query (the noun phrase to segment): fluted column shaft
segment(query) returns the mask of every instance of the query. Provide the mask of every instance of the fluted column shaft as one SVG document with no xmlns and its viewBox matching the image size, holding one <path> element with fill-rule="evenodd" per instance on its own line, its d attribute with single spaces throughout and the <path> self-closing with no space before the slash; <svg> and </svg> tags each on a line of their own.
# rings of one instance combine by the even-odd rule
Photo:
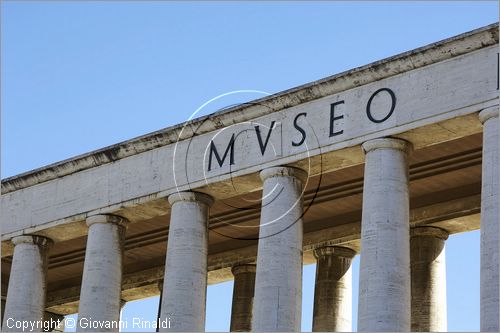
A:
<svg viewBox="0 0 500 333">
<path fill-rule="evenodd" d="M 500 238 L 499 217 L 499 139 L 499 105 L 480 111 L 479 117 L 483 125 L 482 182 L 481 203 L 480 250 L 481 254 L 480 265 L 480 305 L 481 309 L 480 314 L 480 331 L 497 332 L 500 330 L 499 281 L 499 244 Z"/>
<path fill-rule="evenodd" d="M 418 332 L 443 332 L 447 331 L 446 276 L 445 251 L 445 242 L 448 237 L 448 232 L 442 229 L 433 227 L 418 227 L 411 230 L 410 246 L 411 268 L 411 331 Z"/>
<path fill-rule="evenodd" d="M 355 255 L 355 251 L 348 248 L 336 246 L 327 246 L 314 249 L 314 254 L 317 260 L 313 316 L 313 326 L 312 331 L 329 332 L 348 332 L 352 331 L 352 275 L 351 264 L 352 260 Z"/>
<path fill-rule="evenodd" d="M 360 273 L 358 315 L 358 331 L 372 331 L 393 332 L 410 330 L 410 265 L 409 224 L 408 155 L 412 145 L 402 140 L 386 138 L 367 141 L 362 145 L 366 154 L 363 199 Z"/>
<path fill-rule="evenodd" d="M 108 328 L 99 328 L 99 330 L 117 332 L 119 329 L 118 322 L 120 318 L 121 304 L 121 294 L 123 255 L 123 246 L 127 221 L 122 217 L 110 215 L 95 215 L 87 218 L 86 222 L 89 228 L 88 233 L 80 298 L 77 331 L 96 331 L 96 328 L 89 325 L 89 321 L 110 322 L 114 323 Z"/>
<path fill-rule="evenodd" d="M 169 196 L 168 200 L 171 205 L 171 212 L 163 288 L 160 315 L 161 320 L 170 323 L 165 327 L 160 327 L 159 331 L 204 331 L 205 325 L 205 316 L 207 277 L 208 229 L 209 208 L 214 200 L 206 194 L 194 192 L 179 192 Z"/>
<path fill-rule="evenodd" d="M 302 269 L 303 222 L 302 223 L 303 205 L 302 189 L 306 178 L 306 173 L 299 169 L 284 167 L 275 167 L 261 171 L 261 178 L 263 182 L 263 193 L 258 248 L 255 295 L 253 309 L 253 320 L 252 327 L 253 331 L 300 331 L 301 325 Z"/>
<path fill-rule="evenodd" d="M 12 240 L 14 247 L 13 259 L 10 274 L 5 311 L 4 313 L 2 331 L 19 331 L 23 330 L 15 326 L 15 322 L 38 322 L 42 325 L 45 310 L 46 288 L 47 261 L 48 249 L 52 243 L 48 238 L 32 235 L 14 237 Z M 36 328 L 32 331 L 40 331 L 41 327 Z M 30 328 L 24 330 L 29 332 Z"/>
<path fill-rule="evenodd" d="M 255 282 L 256 268 L 255 264 L 240 264 L 232 267 L 232 271 L 234 278 L 234 282 L 231 314 L 230 331 L 237 332 L 250 331 L 252 322 L 252 309 L 254 296 Z"/>
</svg>

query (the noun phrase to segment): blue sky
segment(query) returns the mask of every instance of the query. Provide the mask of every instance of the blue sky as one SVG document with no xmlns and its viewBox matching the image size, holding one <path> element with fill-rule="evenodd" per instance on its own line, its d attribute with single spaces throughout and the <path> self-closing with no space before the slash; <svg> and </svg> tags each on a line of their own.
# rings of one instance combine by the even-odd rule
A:
<svg viewBox="0 0 500 333">
<path fill-rule="evenodd" d="M 498 2 L 316 2 L 241 2 L 196 3 L 158 2 L 25 2 L 1 1 L 1 111 L 1 174 L 4 178 L 182 122 L 208 100 L 225 93 L 238 90 L 255 90 L 273 93 L 365 64 L 498 21 Z M 447 244 L 448 300 L 449 330 L 479 330 L 479 240 L 478 231 L 450 237 Z M 228 330 L 232 287 L 232 282 L 208 287 L 207 330 Z M 311 330 L 314 265 L 304 267 L 303 331 Z M 139 315 L 147 318 L 156 316 L 157 298 L 125 305 L 123 316 Z M 223 98 L 202 109 L 197 115 L 210 113 L 222 107 L 262 96 L 258 93 L 240 93 Z M 357 281 L 359 258 L 354 261 L 354 308 L 357 300 Z"/>
</svg>

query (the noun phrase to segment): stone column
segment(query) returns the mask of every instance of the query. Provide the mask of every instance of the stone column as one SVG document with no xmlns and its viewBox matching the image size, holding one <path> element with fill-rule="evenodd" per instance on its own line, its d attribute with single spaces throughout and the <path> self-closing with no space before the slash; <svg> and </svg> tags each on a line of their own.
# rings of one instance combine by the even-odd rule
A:
<svg viewBox="0 0 500 333">
<path fill-rule="evenodd" d="M 212 198 L 206 194 L 194 192 L 179 192 L 169 196 L 168 200 L 171 205 L 171 212 L 162 298 L 160 316 L 161 320 L 169 322 L 171 327 L 161 327 L 158 331 L 204 331 L 205 325 L 206 292 L 207 280 L 208 227 L 209 209 L 213 202 Z"/>
<path fill-rule="evenodd" d="M 481 309 L 480 314 L 480 331 L 498 332 L 500 329 L 499 319 L 500 315 L 499 310 L 499 236 L 500 232 L 499 223 L 499 118 L 499 110 L 497 106 L 486 109 L 480 112 L 479 117 L 483 125 L 482 181 L 481 204 L 481 218 L 480 235 L 481 239 L 480 248 L 481 255 L 480 264 L 480 305 Z"/>
<path fill-rule="evenodd" d="M 307 175 L 304 171 L 298 169 L 286 167 L 274 167 L 261 171 L 260 175 L 263 182 L 263 194 L 259 235 L 255 294 L 253 308 L 253 331 L 301 331 L 302 267 L 303 225 L 302 219 L 303 209 L 303 200 L 302 191 Z"/>
<path fill-rule="evenodd" d="M 411 230 L 410 246 L 411 270 L 411 331 L 418 332 L 443 332 L 447 331 L 446 276 L 445 251 L 445 242 L 448 237 L 448 232 L 442 229 L 433 227 L 418 227 Z"/>
<path fill-rule="evenodd" d="M 411 295 L 410 270 L 409 221 L 408 157 L 411 145 L 403 140 L 388 138 L 369 140 L 362 145 L 366 154 L 363 199 L 360 273 L 358 315 L 358 331 L 396 332 L 410 330 L 410 301 Z"/>
<path fill-rule="evenodd" d="M 120 319 L 123 249 L 127 221 L 122 217 L 110 215 L 95 215 L 87 218 L 86 222 L 89 228 L 88 233 L 80 298 L 77 331 L 95 331 L 96 329 L 85 325 L 89 320 L 102 322 L 106 321 L 118 323 Z M 118 326 L 109 329 L 98 328 L 103 331 L 118 331 Z"/>
<path fill-rule="evenodd" d="M 13 259 L 10 273 L 5 312 L 4 313 L 2 331 L 21 331 L 13 326 L 14 321 L 37 322 L 42 323 L 44 315 L 46 294 L 46 282 L 48 249 L 53 242 L 47 238 L 34 235 L 16 236 L 11 240 L 14 245 Z M 33 330 L 40 331 L 40 327 Z"/>
<path fill-rule="evenodd" d="M 351 265 L 352 259 L 356 254 L 354 250 L 348 248 L 336 246 L 327 246 L 314 249 L 314 255 L 317 259 L 313 317 L 313 326 L 312 331 L 317 332 L 352 332 L 352 274 Z"/>
<path fill-rule="evenodd" d="M 235 332 L 247 332 L 251 330 L 252 318 L 252 310 L 254 295 L 255 282 L 256 268 L 256 264 L 240 264 L 232 267 L 232 271 L 234 278 L 234 282 L 231 314 L 230 331 Z"/>
</svg>

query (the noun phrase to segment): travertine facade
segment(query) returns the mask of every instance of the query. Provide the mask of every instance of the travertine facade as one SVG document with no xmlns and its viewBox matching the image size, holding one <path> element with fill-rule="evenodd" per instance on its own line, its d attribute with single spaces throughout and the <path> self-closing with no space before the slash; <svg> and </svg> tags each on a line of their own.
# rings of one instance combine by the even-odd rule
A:
<svg viewBox="0 0 500 333">
<path fill-rule="evenodd" d="M 498 25 L 492 25 L 255 101 L 20 175 L 2 180 L 1 214 L 2 224 L 2 297 L 4 330 L 30 330 L 14 326 L 21 321 L 31 321 L 78 312 L 80 318 L 104 322 L 118 321 L 124 302 L 162 293 L 159 320 L 166 323 L 159 331 L 204 331 L 207 284 L 235 279 L 231 325 L 233 331 L 298 331 L 301 327 L 302 265 L 317 262 L 313 326 L 314 331 L 352 331 L 352 277 L 350 265 L 355 254 L 361 255 L 358 321 L 358 331 L 438 331 L 447 330 L 444 246 L 448 235 L 481 228 L 481 331 L 499 331 L 499 208 Z M 83 322 L 79 324 L 79 331 L 97 330 Z M 117 331 L 119 327 L 99 327 L 98 331 Z"/>
</svg>

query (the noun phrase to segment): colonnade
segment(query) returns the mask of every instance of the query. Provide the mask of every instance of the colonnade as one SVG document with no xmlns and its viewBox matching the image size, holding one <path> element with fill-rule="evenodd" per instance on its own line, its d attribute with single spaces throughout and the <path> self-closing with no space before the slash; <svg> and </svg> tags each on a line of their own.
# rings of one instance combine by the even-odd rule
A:
<svg viewBox="0 0 500 333">
<path fill-rule="evenodd" d="M 446 277 L 444 247 L 448 234 L 445 230 L 427 226 L 410 229 L 408 159 L 412 150 L 411 143 L 395 138 L 378 138 L 364 143 L 365 163 L 360 263 L 358 322 L 358 331 L 446 331 Z M 260 174 L 263 184 L 260 230 L 256 264 L 242 263 L 231 268 L 235 278 L 231 321 L 231 331 L 301 331 L 301 313 L 303 249 L 303 190 L 307 175 L 303 170 L 285 166 L 263 169 Z M 209 195 L 196 192 L 173 193 L 168 199 L 171 206 L 170 228 L 159 316 L 160 320 L 169 319 L 168 331 L 203 331 L 205 324 L 209 210 L 213 200 Z M 120 312 L 123 246 L 126 220 L 118 216 L 98 215 L 87 217 L 88 235 L 78 317 L 104 321 L 118 321 Z M 481 216 L 481 331 L 499 331 L 499 126 L 498 107 L 482 110 L 479 116 L 484 127 L 483 146 Z M 351 249 L 341 246 L 322 246 L 314 250 L 317 264 L 313 320 L 313 331 L 351 331 L 352 283 L 351 262 L 356 253 Z M 4 316 L 4 331 L 6 319 L 36 321 L 43 317 L 45 309 L 47 254 L 51 241 L 41 236 L 28 235 L 13 238 L 14 252 Z"/>
</svg>

